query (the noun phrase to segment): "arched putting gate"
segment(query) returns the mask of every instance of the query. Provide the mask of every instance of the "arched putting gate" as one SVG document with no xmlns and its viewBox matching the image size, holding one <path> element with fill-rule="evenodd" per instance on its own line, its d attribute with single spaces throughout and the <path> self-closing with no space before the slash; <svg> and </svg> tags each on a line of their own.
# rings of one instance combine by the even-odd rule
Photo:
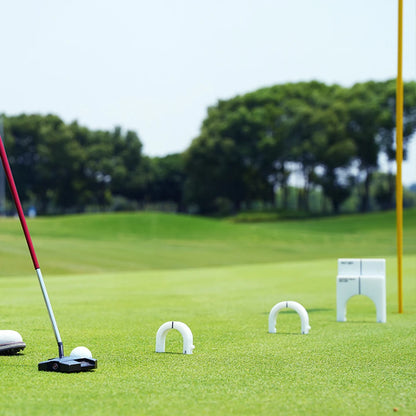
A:
<svg viewBox="0 0 416 416">
<path fill-rule="evenodd" d="M 165 345 L 167 333 L 171 330 L 174 329 L 178 330 L 181 334 L 183 338 L 183 354 L 192 354 L 195 347 L 193 344 L 193 336 L 191 331 L 189 327 L 185 324 L 181 322 L 175 321 L 169 321 L 160 326 L 157 332 L 156 337 L 156 352 L 165 352 Z"/>
<path fill-rule="evenodd" d="M 309 319 L 308 314 L 306 310 L 302 305 L 297 302 L 293 301 L 284 301 L 275 305 L 271 310 L 269 316 L 268 325 L 269 329 L 269 333 L 276 333 L 276 321 L 278 313 L 281 309 L 288 308 L 292 309 L 296 311 L 300 317 L 301 321 L 301 334 L 308 334 L 311 328 L 309 324 Z"/>
<path fill-rule="evenodd" d="M 386 266 L 385 259 L 347 259 L 343 258 L 338 260 L 338 270 L 336 291 L 337 303 L 337 321 L 341 322 L 346 321 L 347 303 L 352 296 L 359 295 L 363 295 L 368 297 L 374 302 L 376 309 L 376 318 L 378 323 L 386 323 Z"/>
</svg>

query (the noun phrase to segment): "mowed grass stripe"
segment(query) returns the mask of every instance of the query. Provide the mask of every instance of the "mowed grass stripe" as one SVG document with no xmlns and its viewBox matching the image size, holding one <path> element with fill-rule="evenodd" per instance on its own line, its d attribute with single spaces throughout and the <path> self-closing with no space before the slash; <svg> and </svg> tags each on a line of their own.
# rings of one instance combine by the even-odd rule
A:
<svg viewBox="0 0 416 416">
<path fill-rule="evenodd" d="M 243 264 L 270 263 L 344 257 L 383 257 L 395 255 L 396 247 L 395 216 L 393 212 L 366 215 L 357 215 L 334 218 L 254 224 L 236 224 L 225 221 L 180 215 L 153 213 L 137 213 L 38 218 L 29 221 L 29 226 L 40 263 L 45 273 L 64 274 L 116 271 L 127 271 L 157 269 L 178 269 Z M 22 232 L 17 219 L 0 219 L 0 263 L 2 267 L 0 276 L 28 274 L 30 260 Z M 405 211 L 404 232 L 404 254 L 416 254 L 416 210 Z"/>
</svg>

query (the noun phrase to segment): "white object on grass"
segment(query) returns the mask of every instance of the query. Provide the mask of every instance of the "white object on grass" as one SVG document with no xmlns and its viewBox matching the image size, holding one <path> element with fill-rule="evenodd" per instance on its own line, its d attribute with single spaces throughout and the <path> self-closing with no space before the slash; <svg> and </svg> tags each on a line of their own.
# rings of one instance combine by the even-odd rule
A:
<svg viewBox="0 0 416 416">
<path fill-rule="evenodd" d="M 11 330 L 0 330 L 0 355 L 11 355 L 16 354 L 20 351 L 24 349 L 26 345 L 23 341 L 22 337 L 17 331 Z"/>
<path fill-rule="evenodd" d="M 156 337 L 156 352 L 165 352 L 165 343 L 167 334 L 170 330 L 174 329 L 178 330 L 181 334 L 183 338 L 183 354 L 192 354 L 195 347 L 193 344 L 193 336 L 191 331 L 189 327 L 185 324 L 181 322 L 175 321 L 169 321 L 160 326 L 157 332 Z"/>
<path fill-rule="evenodd" d="M 3 344 L 23 342 L 22 336 L 16 331 L 12 330 L 0 330 L 0 344 Z"/>
<path fill-rule="evenodd" d="M 83 346 L 79 346 L 77 347 L 71 351 L 70 356 L 70 357 L 77 358 L 92 358 L 92 354 L 90 350 L 87 348 Z"/>
<path fill-rule="evenodd" d="M 347 302 L 352 296 L 359 295 L 364 295 L 370 298 L 374 303 L 376 307 L 376 318 L 377 322 L 386 323 L 386 282 L 385 259 L 338 259 L 338 273 L 336 281 L 337 315 L 337 321 L 346 321 L 346 306 Z"/>
<path fill-rule="evenodd" d="M 309 319 L 308 314 L 306 310 L 302 305 L 297 302 L 293 301 L 284 301 L 277 304 L 271 309 L 268 322 L 269 324 L 269 333 L 276 333 L 276 321 L 278 313 L 281 309 L 288 308 L 292 309 L 296 311 L 300 317 L 301 321 L 301 334 L 308 334 L 311 328 L 309 324 Z"/>
</svg>

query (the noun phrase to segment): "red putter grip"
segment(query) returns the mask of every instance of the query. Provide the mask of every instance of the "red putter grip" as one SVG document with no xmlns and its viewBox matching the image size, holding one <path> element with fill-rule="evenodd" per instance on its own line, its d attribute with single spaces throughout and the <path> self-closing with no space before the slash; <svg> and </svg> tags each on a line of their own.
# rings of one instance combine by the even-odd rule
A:
<svg viewBox="0 0 416 416">
<path fill-rule="evenodd" d="M 15 184 L 10 166 L 8 160 L 4 145 L 0 135 L 0 154 L 2 162 L 6 176 L 12 195 L 18 214 L 20 221 L 22 227 L 35 269 L 40 269 L 39 265 L 29 231 L 27 225 L 24 214 L 19 197 Z"/>
</svg>

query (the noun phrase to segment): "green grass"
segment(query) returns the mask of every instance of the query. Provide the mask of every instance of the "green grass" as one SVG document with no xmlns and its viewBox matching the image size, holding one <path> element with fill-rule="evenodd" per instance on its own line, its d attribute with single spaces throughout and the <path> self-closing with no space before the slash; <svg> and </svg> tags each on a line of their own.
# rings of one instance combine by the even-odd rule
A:
<svg viewBox="0 0 416 416">
<path fill-rule="evenodd" d="M 395 222 L 393 213 L 276 223 L 234 224 L 223 221 L 161 214 L 128 214 L 41 218 L 30 221 L 29 225 L 67 352 L 79 345 L 86 345 L 98 360 L 98 370 L 87 374 L 57 374 L 37 372 L 37 363 L 58 354 L 54 337 L 18 223 L 10 219 L 0 221 L 0 294 L 0 329 L 14 329 L 20 332 L 28 346 L 22 356 L 0 357 L 0 415 L 89 414 L 108 415 L 253 415 L 287 414 L 292 415 L 390 415 L 396 407 L 401 415 L 416 415 L 415 391 L 416 387 L 415 343 L 416 333 L 416 211 L 406 211 L 405 217 L 404 297 L 405 313 L 398 315 L 395 250 Z M 368 298 L 357 296 L 348 302 L 347 323 L 336 323 L 335 282 L 337 257 L 383 257 L 387 259 L 387 324 L 375 323 L 375 307 Z M 192 356 L 183 356 L 180 335 L 175 331 L 168 333 L 167 354 L 155 354 L 155 334 L 160 325 L 170 319 L 188 323 L 194 335 L 195 352 Z M 312 328 L 309 335 L 300 335 L 299 315 L 290 311 L 279 313 L 276 334 L 267 334 L 267 319 L 271 306 L 282 300 L 296 300 L 307 308 Z"/>
<path fill-rule="evenodd" d="M 350 216 L 309 220 L 253 224 L 235 224 L 225 221 L 186 216 L 151 213 L 73 216 L 49 218 L 39 218 L 29 221 L 29 227 L 43 272 L 50 274 L 90 273 L 112 271 L 131 271 L 155 269 L 165 270 L 244 264 L 256 264 L 323 259 L 327 258 L 371 256 L 375 257 L 394 256 L 396 251 L 395 215 L 391 212 L 364 216 Z M 31 263 L 19 224 L 17 219 L 0 219 L 0 228 L 2 243 L 0 250 L 0 260 L 2 274 L 7 276 L 27 274 Z M 416 210 L 405 212 L 405 227 L 404 238 L 405 254 L 416 253 Z"/>
</svg>

